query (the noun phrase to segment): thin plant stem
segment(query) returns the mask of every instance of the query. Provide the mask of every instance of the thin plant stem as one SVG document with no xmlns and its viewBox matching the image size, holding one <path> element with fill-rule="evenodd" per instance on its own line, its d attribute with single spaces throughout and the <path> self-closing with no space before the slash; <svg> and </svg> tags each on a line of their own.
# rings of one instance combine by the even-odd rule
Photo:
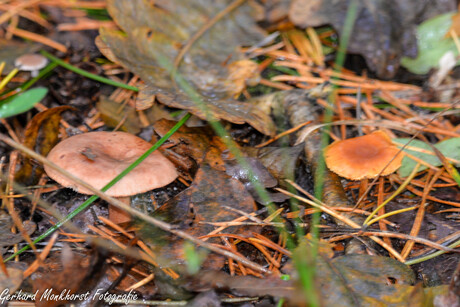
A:
<svg viewBox="0 0 460 307">
<path fill-rule="evenodd" d="M 16 68 L 14 68 L 6 77 L 1 80 L 0 85 L 0 92 L 12 78 L 16 75 L 19 70 Z"/>
<path fill-rule="evenodd" d="M 426 261 L 427 261 L 434 258 L 439 256 L 447 252 L 448 251 L 440 250 L 426 256 L 421 257 L 413 259 L 410 259 L 404 262 L 404 264 L 408 265 L 412 265 Z M 458 240 L 453 243 L 449 245 L 446 246 L 449 248 L 455 248 L 459 246 L 460 246 L 460 240 Z"/>
</svg>

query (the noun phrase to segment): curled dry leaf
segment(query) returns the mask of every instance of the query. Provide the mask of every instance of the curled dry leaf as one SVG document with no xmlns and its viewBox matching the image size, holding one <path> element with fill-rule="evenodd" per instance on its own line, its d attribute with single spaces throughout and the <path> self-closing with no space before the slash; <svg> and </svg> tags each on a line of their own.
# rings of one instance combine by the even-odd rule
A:
<svg viewBox="0 0 460 307">
<path fill-rule="evenodd" d="M 59 106 L 37 113 L 28 124 L 25 131 L 24 141 L 23 144 L 29 148 L 33 149 L 45 157 L 58 141 L 59 137 L 59 124 L 61 117 L 61 113 L 68 110 L 75 110 L 74 108 L 67 106 Z M 36 184 L 43 173 L 43 168 L 32 161 L 32 159 L 28 157 L 24 157 L 21 168 L 16 172 L 15 181 L 29 185 Z"/>
<path fill-rule="evenodd" d="M 181 0 L 155 2 L 155 6 L 145 0 L 111 0 L 108 4 L 109 13 L 125 33 L 111 29 L 101 29 L 99 37 L 96 42 L 100 50 L 110 59 L 121 64 L 141 77 L 147 86 L 143 91 L 143 96 L 154 95 L 158 101 L 171 107 L 184 109 L 205 120 L 207 114 L 189 96 L 176 86 L 171 77 L 172 64 L 182 48 L 201 27 L 228 5 L 228 1 L 197 0 L 192 2 Z M 256 25 L 251 15 L 250 5 L 243 4 L 233 11 L 230 12 L 206 32 L 195 42 L 179 64 L 178 71 L 193 88 L 214 118 L 223 119 L 236 124 L 248 123 L 261 132 L 270 135 L 274 133 L 273 124 L 269 116 L 259 110 L 253 104 L 236 101 L 234 98 L 242 89 L 244 81 L 256 78 L 254 64 L 250 64 L 237 49 L 240 45 L 251 45 L 262 39 L 264 34 Z"/>
</svg>

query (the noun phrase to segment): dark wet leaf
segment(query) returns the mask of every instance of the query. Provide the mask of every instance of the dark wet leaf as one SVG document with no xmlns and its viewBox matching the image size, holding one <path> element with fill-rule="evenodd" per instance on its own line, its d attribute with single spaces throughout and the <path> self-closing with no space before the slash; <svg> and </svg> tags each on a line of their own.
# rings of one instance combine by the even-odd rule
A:
<svg viewBox="0 0 460 307">
<path fill-rule="evenodd" d="M 119 63 L 140 76 L 147 86 L 143 90 L 143 97 L 154 96 L 161 102 L 171 107 L 184 109 L 203 119 L 206 119 L 205 113 L 183 92 L 171 80 L 170 73 L 161 66 L 166 63 L 159 63 L 158 59 L 164 57 L 172 63 L 183 45 L 211 18 L 226 7 L 231 2 L 222 0 L 217 1 L 207 0 L 186 1 L 182 0 L 154 2 L 158 6 L 152 6 L 147 0 L 111 0 L 108 6 L 110 14 L 125 33 L 102 28 L 97 43 L 99 48 L 108 58 Z M 273 125 L 270 118 L 251 104 L 237 101 L 233 98 L 241 92 L 244 81 L 252 79 L 255 75 L 255 64 L 243 58 L 237 48 L 242 45 L 251 45 L 263 38 L 263 32 L 256 26 L 251 14 L 251 7 L 246 2 L 226 16 L 205 33 L 190 49 L 179 66 L 178 71 L 193 87 L 214 117 L 239 124 L 247 123 L 266 134 L 273 134 Z"/>
<path fill-rule="evenodd" d="M 35 115 L 26 127 L 23 144 L 29 148 L 44 156 L 55 146 L 58 141 L 59 129 L 59 122 L 61 118 L 61 113 L 68 110 L 73 110 L 74 108 L 67 106 L 61 106 L 59 107 L 51 108 Z M 28 185 L 37 183 L 43 171 L 42 167 L 33 162 L 29 157 L 24 157 L 21 168 L 16 173 L 15 180 L 21 183 Z"/>
<path fill-rule="evenodd" d="M 235 158 L 231 158 L 225 145 L 220 138 L 215 136 L 209 127 L 187 127 L 183 126 L 173 135 L 168 139 L 175 145 L 163 151 L 165 155 L 183 169 L 193 170 L 193 168 L 204 163 L 218 170 L 224 171 L 230 176 L 242 182 L 255 200 L 260 203 L 263 203 L 258 194 L 255 190 L 249 179 L 249 174 L 248 170 L 241 167 Z M 255 174 L 258 181 L 268 188 L 273 187 L 277 185 L 277 181 L 257 158 L 253 157 L 246 157 L 247 161 Z M 155 131 L 162 137 L 174 125 L 173 121 L 161 120 L 154 124 Z M 268 193 L 273 202 L 282 202 L 288 198 L 284 194 L 278 193 Z"/>
<path fill-rule="evenodd" d="M 24 92 L 0 102 L 0 118 L 5 118 L 19 114 L 23 113 L 31 109 L 39 102 L 45 97 L 48 91 L 46 88 L 35 88 Z"/>
<path fill-rule="evenodd" d="M 299 156 L 303 149 L 303 147 L 300 143 L 299 145 L 291 147 L 266 147 L 258 149 L 250 149 L 244 148 L 245 150 L 250 156 L 257 157 L 260 161 L 281 184 L 284 179 L 292 179 L 295 172 L 296 165 L 297 165 Z"/>
<path fill-rule="evenodd" d="M 433 153 L 429 154 L 405 148 L 404 151 L 434 166 L 441 166 L 442 163 L 433 151 L 429 145 L 422 141 L 416 140 L 412 140 L 409 144 L 410 147 L 413 147 Z M 450 158 L 456 161 L 460 161 L 460 138 L 452 138 L 434 145 L 446 158 Z M 402 164 L 398 172 L 401 177 L 407 177 L 412 171 L 418 162 L 414 160 L 407 156 L 403 158 Z M 393 140 L 398 143 L 404 145 L 409 142 L 410 138 L 398 138 Z M 419 165 L 419 172 L 427 168 L 427 167 L 423 165 Z M 460 166 L 460 163 L 453 163 L 457 165 L 455 166 Z"/>
<path fill-rule="evenodd" d="M 260 182 L 264 187 L 275 187 L 278 183 L 277 181 L 270 173 L 260 161 L 255 158 L 246 158 L 247 164 L 251 169 L 256 180 Z M 236 159 L 225 159 L 226 173 L 230 176 L 244 183 L 249 183 L 250 179 L 249 170 L 241 166 Z"/>
<path fill-rule="evenodd" d="M 456 1 L 443 1 L 415 0 L 409 1 L 387 0 L 366 1 L 360 0 L 358 7 L 357 16 L 348 47 L 348 52 L 362 54 L 369 67 L 377 73 L 381 78 L 391 78 L 396 74 L 402 56 L 414 58 L 417 54 L 417 43 L 415 33 L 416 25 L 422 21 L 439 14 L 455 10 L 456 6 Z M 345 18 L 350 1 L 336 0 L 327 1 L 321 0 L 293 0 L 289 14 L 291 21 L 298 26 L 305 27 L 332 24 L 339 33 L 343 32 Z"/>
<path fill-rule="evenodd" d="M 243 183 L 245 185 L 246 189 L 258 203 L 265 204 L 262 198 L 257 191 L 250 179 L 249 170 L 241 166 L 236 159 L 232 159 L 224 158 L 226 171 L 227 174 Z M 250 157 L 246 157 L 245 159 L 252 171 L 256 181 L 260 183 L 264 188 L 271 188 L 276 186 L 278 182 L 271 174 L 263 164 L 256 158 Z M 290 198 L 282 193 L 272 193 L 266 192 L 272 202 L 282 202 Z M 225 152 L 223 156 L 226 156 Z"/>
<path fill-rule="evenodd" d="M 203 165 L 198 171 L 192 185 L 162 206 L 153 213 L 153 217 L 163 220 L 196 237 L 206 235 L 216 227 L 200 222 L 220 222 L 229 221 L 237 218 L 239 214 L 226 210 L 221 207 L 226 206 L 248 213 L 255 211 L 255 203 L 244 187 L 242 183 L 230 177 L 223 172 L 214 169 L 207 165 Z M 150 243 L 162 265 L 171 266 L 177 264 L 184 263 L 183 253 L 184 241 L 174 235 L 141 223 L 140 238 Z M 208 268 L 221 269 L 224 259 L 211 253 L 203 265 Z M 225 233 L 236 233 L 243 235 L 249 228 L 238 226 L 233 226 L 226 229 Z M 209 242 L 220 242 L 220 240 L 209 240 Z"/>
</svg>

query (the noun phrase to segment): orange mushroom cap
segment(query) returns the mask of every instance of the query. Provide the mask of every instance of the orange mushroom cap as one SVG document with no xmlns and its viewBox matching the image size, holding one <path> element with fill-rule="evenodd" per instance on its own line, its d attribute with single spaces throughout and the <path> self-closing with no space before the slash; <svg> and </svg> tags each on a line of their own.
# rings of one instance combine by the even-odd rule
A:
<svg viewBox="0 0 460 307">
<path fill-rule="evenodd" d="M 151 147 L 151 144 L 136 136 L 123 132 L 90 132 L 69 137 L 56 145 L 48 155 L 48 159 L 74 175 L 98 189 L 102 188 L 118 175 Z M 107 191 L 108 195 L 118 197 L 134 195 L 165 186 L 175 180 L 178 176 L 175 166 L 159 152 L 155 151 L 151 154 L 147 158 Z M 76 184 L 55 170 L 45 165 L 45 170 L 48 176 L 64 186 L 69 187 L 83 194 L 93 194 L 92 192 Z"/>
<path fill-rule="evenodd" d="M 400 167 L 403 156 L 402 152 L 398 154 L 399 150 L 396 146 L 392 144 L 390 137 L 382 131 L 377 131 L 368 135 L 335 142 L 325 148 L 324 152 L 326 164 L 328 168 L 342 177 L 352 180 L 359 180 L 367 178 L 374 178 L 379 175 L 382 170 L 381 175 L 385 176 L 394 172 Z M 391 164 L 387 165 L 391 160 Z"/>
</svg>

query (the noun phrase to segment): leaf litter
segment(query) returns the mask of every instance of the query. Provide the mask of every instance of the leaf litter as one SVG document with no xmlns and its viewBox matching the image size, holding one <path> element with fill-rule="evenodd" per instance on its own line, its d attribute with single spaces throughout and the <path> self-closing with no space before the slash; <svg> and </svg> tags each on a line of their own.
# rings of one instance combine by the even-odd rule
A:
<svg viewBox="0 0 460 307">
<path fill-rule="evenodd" d="M 178 64 L 178 72 L 190 82 L 214 117 L 238 125 L 227 125 L 233 135 L 247 135 L 243 123 L 253 126 L 251 139 L 240 143 L 250 165 L 266 188 L 279 184 L 307 195 L 300 206 L 291 208 L 281 198 L 277 210 L 271 211 L 255 205 L 261 201 L 251 187 L 249 171 L 235 162 L 222 141 L 207 127 L 181 127 L 161 149 L 181 170 L 180 182 L 166 189 L 170 192 L 154 191 L 133 199 L 134 208 L 148 207 L 147 212 L 171 225 L 170 233 L 136 221 L 135 229 L 120 227 L 101 216 L 99 224 L 94 225 L 94 211 L 86 211 L 83 220 L 92 231 L 90 236 L 63 232 L 61 238 L 80 250 L 91 237 L 104 238 L 123 248 L 101 257 L 113 266 L 125 262 L 124 269 L 113 270 L 111 280 L 93 278 L 94 287 L 124 292 L 133 285 L 143 295 L 189 300 L 198 292 L 214 289 L 240 296 L 266 296 L 285 299 L 290 303 L 305 303 L 296 270 L 292 268 L 292 252 L 302 254 L 309 266 L 311 246 L 301 246 L 296 250 L 286 250 L 286 234 L 277 235 L 273 228 L 280 226 L 279 218 L 290 232 L 293 225 L 309 226 L 314 209 L 306 208 L 313 199 L 311 185 L 292 185 L 284 179 L 306 182 L 321 166 L 321 124 L 325 109 L 333 112 L 335 123 L 327 133 L 335 140 L 354 137 L 363 132 L 368 134 L 378 126 L 396 141 L 405 140 L 419 130 L 422 137 L 405 148 L 423 167 L 396 200 L 401 206 L 384 206 L 377 214 L 391 213 L 362 234 L 362 238 L 371 237 L 376 243 L 356 239 L 357 231 L 369 212 L 395 191 L 414 167 L 412 162 L 403 163 L 410 171 L 379 178 L 374 182 L 345 182 L 326 169 L 321 207 L 338 219 L 322 216 L 321 242 L 331 245 L 320 249 L 316 264 L 316 285 L 320 290 L 320 301 L 326 305 L 342 304 L 372 306 L 379 304 L 394 306 L 410 301 L 429 304 L 434 300 L 452 301 L 455 287 L 426 288 L 416 285 L 412 271 L 407 266 L 387 257 L 354 255 L 366 249 L 375 254 L 387 254 L 411 265 L 420 274 L 428 273 L 424 286 L 447 284 L 454 271 L 428 270 L 416 264 L 418 259 L 431 253 L 436 246 L 423 238 L 456 247 L 458 242 L 457 222 L 440 211 L 453 212 L 460 206 L 455 198 L 443 200 L 434 196 L 449 190 L 458 191 L 454 173 L 447 171 L 446 161 L 456 164 L 457 121 L 453 112 L 459 107 L 444 101 L 435 102 L 441 90 L 433 89 L 432 97 L 417 86 L 373 79 L 344 70 L 337 72 L 329 68 L 321 48 L 307 46 L 328 43 L 329 38 L 310 28 L 306 32 L 286 30 L 272 46 L 250 48 L 258 56 L 259 63 L 245 60 L 243 46 L 256 46 L 265 35 L 256 25 L 246 2 L 227 14 L 194 42 Z M 138 76 L 122 75 L 124 82 L 141 88 L 140 96 L 126 90 L 116 90 L 108 99 L 102 98 L 97 107 L 85 112 L 84 122 L 63 113 L 63 118 L 53 117 L 52 124 L 37 124 L 31 129 L 30 146 L 45 155 L 59 132 L 62 137 L 76 130 L 116 128 L 143 135 L 153 142 L 167 132 L 173 124 L 160 118 L 174 119 L 175 109 L 187 110 L 204 119 L 204 113 L 177 86 L 157 60 L 158 55 L 165 55 L 172 63 L 196 33 L 229 4 L 224 1 L 209 6 L 207 2 L 156 1 L 154 7 L 148 1 L 108 1 L 107 8 L 123 33 L 111 27 L 101 30 L 98 45 L 109 59 L 123 66 L 107 63 L 102 66 L 107 77 L 131 71 Z M 187 245 L 175 235 L 181 232 L 191 234 L 232 253 L 224 257 L 197 249 L 196 255 L 184 253 Z M 190 276 L 181 264 L 188 266 L 197 261 L 205 268 L 217 270 L 223 268 L 233 276 L 217 271 L 203 272 Z M 82 267 L 67 265 L 64 276 L 76 285 L 74 292 L 84 292 L 76 278 Z M 10 136 L 17 139 L 17 131 L 26 131 L 16 119 L 2 122 Z M 382 76 L 389 73 L 387 66 L 368 58 L 371 53 L 366 54 L 369 66 Z M 440 268 L 459 259 L 455 253 L 432 259 Z M 426 146 L 427 137 L 447 159 L 440 163 Z M 29 204 L 10 190 L 7 200 L 20 208 Z M 277 134 L 272 148 L 253 148 Z M 62 52 L 63 47 L 39 36 L 37 40 Z M 57 188 L 42 186 L 43 178 L 34 197 Z M 272 274 L 263 276 L 254 264 L 266 266 Z M 21 37 L 29 35 L 12 27 L 9 33 Z M 37 182 L 41 177 L 28 171 L 26 178 Z M 55 279 L 59 271 L 51 265 L 49 279 Z M 202 296 L 216 303 L 225 301 L 209 294 Z M 259 95 L 274 88 L 286 90 L 274 94 Z M 290 274 L 292 281 L 286 282 L 280 279 L 279 274 Z M 74 10 L 59 3 L 52 7 L 58 10 Z M 168 106 L 158 108 L 160 115 L 151 112 L 159 102 Z M 59 288 L 57 284 L 42 283 L 43 288 Z M 68 254 L 69 250 L 65 248 L 51 255 Z M 301 129 L 295 133 L 283 133 L 294 127 Z M 247 262 L 235 257 L 235 253 L 246 257 Z M 156 289 L 137 286 L 151 283 Z M 436 113 L 439 107 L 454 109 Z M 253 92 L 253 81 L 261 81 Z M 414 212 L 402 212 L 412 205 Z M 61 113 L 50 108 L 47 114 Z M 60 263 L 55 256 L 52 265 Z M 408 226 L 404 232 L 398 225 Z M 17 172 L 10 169 L 10 178 Z M 60 283 L 69 289 L 72 284 Z M 107 5 L 96 0 L 95 5 Z M 89 24 L 78 20 L 83 27 Z M 343 256 L 329 259 L 334 254 Z M 59 129 L 59 123 L 68 130 Z"/>
</svg>

